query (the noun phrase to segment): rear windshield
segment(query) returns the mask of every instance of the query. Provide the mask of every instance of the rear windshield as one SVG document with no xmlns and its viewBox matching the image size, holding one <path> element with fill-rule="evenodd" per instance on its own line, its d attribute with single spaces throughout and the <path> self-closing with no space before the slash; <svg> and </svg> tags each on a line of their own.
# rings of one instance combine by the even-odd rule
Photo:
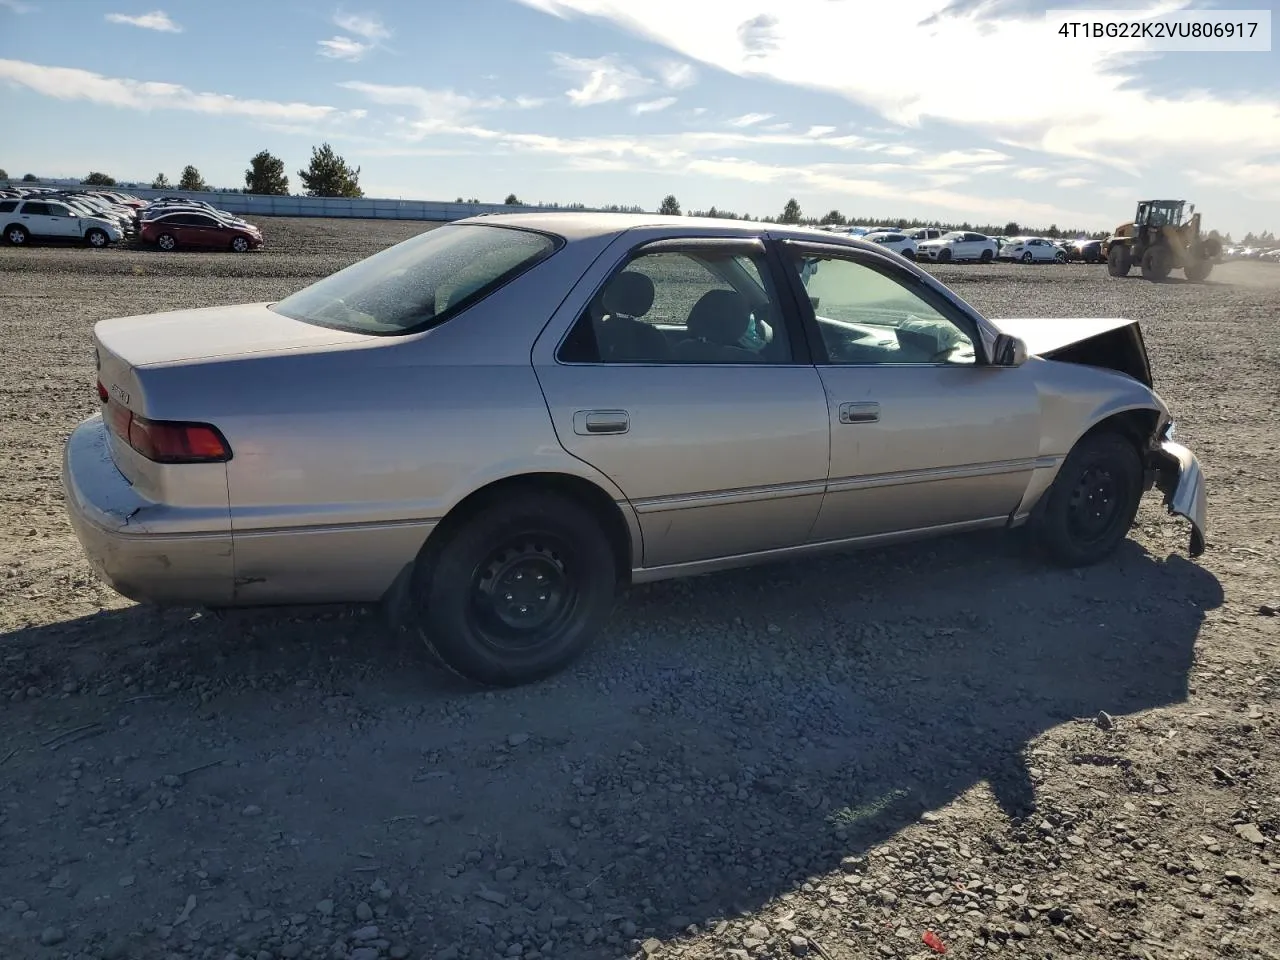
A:
<svg viewBox="0 0 1280 960">
<path fill-rule="evenodd" d="M 450 224 L 428 231 L 356 263 L 272 305 L 269 309 L 297 320 L 353 332 L 380 335 L 404 334 L 437 325 L 485 296 L 556 251 L 559 242 L 546 235 L 525 230 L 479 224 Z"/>
</svg>

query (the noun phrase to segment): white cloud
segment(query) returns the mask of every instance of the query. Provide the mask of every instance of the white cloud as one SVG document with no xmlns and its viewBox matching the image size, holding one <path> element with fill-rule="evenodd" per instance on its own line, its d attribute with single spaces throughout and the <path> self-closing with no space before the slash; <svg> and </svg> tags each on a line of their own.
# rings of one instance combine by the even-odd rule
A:
<svg viewBox="0 0 1280 960">
<path fill-rule="evenodd" d="M 145 29 L 161 32 L 180 33 L 183 29 L 170 18 L 167 13 L 161 10 L 156 10 L 144 14 L 133 16 L 120 13 L 109 13 L 105 15 L 105 20 L 114 23 L 133 26 Z"/>
<path fill-rule="evenodd" d="M 772 118 L 774 114 L 768 113 L 747 113 L 726 121 L 730 126 L 739 127 L 746 127 L 751 126 Z"/>
<path fill-rule="evenodd" d="M 262 121 L 291 122 L 312 122 L 353 119 L 353 115 L 328 105 L 240 98 L 224 94 L 194 91 L 178 84 L 111 77 L 76 68 L 54 67 L 0 58 L 0 79 L 56 99 L 86 101 L 103 105 L 137 110 L 170 109 L 211 115 L 239 117 Z"/>
<path fill-rule="evenodd" d="M 347 33 L 363 37 L 371 41 L 379 41 L 391 38 L 391 32 L 377 15 L 365 14 L 349 14 L 337 13 L 333 18 L 334 24 Z"/>
<path fill-rule="evenodd" d="M 828 125 L 814 125 L 809 127 L 805 135 L 808 137 L 812 137 L 816 138 L 823 137 L 835 131 L 838 128 Z"/>
<path fill-rule="evenodd" d="M 1010 16 L 1000 4 L 944 0 L 872 5 L 814 0 L 743 4 L 742 0 L 645 0 L 520 0 L 559 17 L 586 15 L 602 18 L 693 61 L 743 77 L 758 78 L 840 95 L 899 126 L 918 130 L 925 121 L 941 122 L 1053 156 L 1088 159 L 1135 173 L 1134 143 L 1175 163 L 1199 161 L 1206 169 L 1228 152 L 1254 161 L 1280 143 L 1280 104 L 1266 94 L 1221 96 L 1206 92 L 1166 95 L 1133 83 L 1132 67 L 1116 57 L 1114 44 L 1064 43 L 1039 16 Z M 1002 89 L 998 109 L 985 96 L 957 96 L 952 85 L 938 78 L 971 73 L 975 63 L 1034 63 L 1042 76 L 1072 76 L 1072 83 L 1016 85 Z M 1162 0 L 1143 12 L 1148 15 L 1191 7 L 1193 0 Z M 901 70 L 901 51 L 906 49 L 929 70 Z M 1135 40 L 1132 53 L 1151 52 Z"/>
<path fill-rule="evenodd" d="M 344 34 L 317 41 L 317 55 L 327 58 L 359 63 L 372 49 L 382 46 L 382 41 L 389 39 L 393 33 L 377 15 L 338 12 L 331 20 Z"/>
<path fill-rule="evenodd" d="M 577 85 L 565 92 L 569 99 L 575 106 L 588 106 L 628 99 L 645 95 L 653 89 L 655 82 L 632 67 L 611 56 L 595 58 L 580 58 L 561 53 L 552 53 L 557 70 L 572 79 Z"/>
<path fill-rule="evenodd" d="M 22 14 L 34 12 L 36 7 L 28 3 L 22 2 L 22 0 L 0 0 L 0 6 L 7 9 L 16 14 Z"/>
<path fill-rule="evenodd" d="M 693 66 L 685 62 L 673 61 L 668 61 L 658 65 L 657 71 L 662 84 L 666 87 L 672 89 L 682 89 L 694 85 L 697 80 L 697 74 Z"/>
<path fill-rule="evenodd" d="M 634 104 L 631 108 L 631 112 L 636 115 L 658 112 L 666 109 L 677 102 L 677 97 L 669 96 L 649 101 L 645 101 Z"/>
<path fill-rule="evenodd" d="M 317 41 L 319 49 L 317 53 L 321 56 L 358 63 L 373 46 L 346 36 L 335 36 L 329 39 Z"/>
<path fill-rule="evenodd" d="M 521 96 L 510 99 L 499 96 L 476 97 L 446 89 L 431 89 L 408 85 L 401 86 L 377 84 L 360 81 L 347 81 L 337 84 L 342 88 L 357 92 L 379 105 L 412 107 L 416 114 L 412 117 L 396 116 L 391 120 L 395 135 L 404 140 L 416 141 L 433 134 L 452 133 L 476 136 L 472 121 L 477 112 L 504 109 L 531 109 L 544 103 L 541 99 Z"/>
<path fill-rule="evenodd" d="M 1093 182 L 1087 178 L 1075 177 L 1066 177 L 1057 181 L 1058 188 L 1071 189 L 1086 186 Z"/>
</svg>

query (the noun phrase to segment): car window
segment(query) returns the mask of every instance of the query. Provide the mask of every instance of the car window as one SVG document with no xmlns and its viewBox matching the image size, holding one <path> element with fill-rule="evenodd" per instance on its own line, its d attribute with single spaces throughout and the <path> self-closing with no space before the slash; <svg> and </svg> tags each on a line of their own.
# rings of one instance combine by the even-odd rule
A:
<svg viewBox="0 0 1280 960">
<path fill-rule="evenodd" d="M 9 201 L 0 201 L 0 213 L 6 213 L 15 211 L 18 205 L 17 201 L 11 200 Z"/>
<path fill-rule="evenodd" d="M 199 214 L 192 214 L 188 216 L 189 225 L 209 227 L 219 225 L 217 221 L 211 217 Z"/>
<path fill-rule="evenodd" d="M 964 331 L 886 269 L 846 258 L 789 251 L 788 264 L 799 275 L 809 297 L 830 363 L 867 365 L 872 364 L 924 363 L 975 364 L 974 344 Z"/>
<path fill-rule="evenodd" d="M 42 202 L 26 202 L 19 213 L 26 215 L 47 215 L 48 211 L 48 205 Z"/>
<path fill-rule="evenodd" d="M 48 211 L 49 215 L 60 217 L 67 217 L 71 215 L 69 210 L 66 206 L 59 204 L 48 204 Z"/>
<path fill-rule="evenodd" d="M 382 335 L 397 335 L 436 326 L 488 295 L 506 282 L 550 256 L 559 248 L 559 240 L 530 230 L 475 223 L 454 223 L 428 230 L 343 269 L 269 306 L 273 311 L 304 322 L 359 333 Z"/>
<path fill-rule="evenodd" d="M 708 246 L 689 250 L 642 252 L 632 258 L 603 285 L 576 322 L 558 355 L 563 362 L 706 364 L 789 363 L 792 359 L 791 344 L 763 254 Z"/>
</svg>

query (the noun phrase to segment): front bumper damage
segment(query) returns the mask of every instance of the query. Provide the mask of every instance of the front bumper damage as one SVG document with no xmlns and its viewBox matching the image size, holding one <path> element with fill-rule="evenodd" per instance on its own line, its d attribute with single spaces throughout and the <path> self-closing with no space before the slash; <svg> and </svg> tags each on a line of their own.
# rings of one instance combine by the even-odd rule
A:
<svg viewBox="0 0 1280 960">
<path fill-rule="evenodd" d="M 1155 475 L 1154 484 L 1164 495 L 1164 502 L 1170 513 L 1186 518 L 1192 525 L 1188 552 L 1193 557 L 1199 557 L 1205 551 L 1206 515 L 1206 496 L 1203 472 L 1195 453 L 1170 439 L 1162 439 L 1153 452 Z"/>
</svg>

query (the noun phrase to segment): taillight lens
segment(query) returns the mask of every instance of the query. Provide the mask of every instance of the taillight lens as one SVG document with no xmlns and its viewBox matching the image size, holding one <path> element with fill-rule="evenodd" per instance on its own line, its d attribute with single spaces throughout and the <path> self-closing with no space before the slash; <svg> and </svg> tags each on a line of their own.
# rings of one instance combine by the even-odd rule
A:
<svg viewBox="0 0 1280 960">
<path fill-rule="evenodd" d="M 135 451 L 153 462 L 170 464 L 227 462 L 232 458 L 230 447 L 218 429 L 208 424 L 191 422 L 157 421 L 134 413 L 110 398 L 99 383 L 99 393 L 107 407 L 103 415 L 109 427 Z"/>
</svg>

